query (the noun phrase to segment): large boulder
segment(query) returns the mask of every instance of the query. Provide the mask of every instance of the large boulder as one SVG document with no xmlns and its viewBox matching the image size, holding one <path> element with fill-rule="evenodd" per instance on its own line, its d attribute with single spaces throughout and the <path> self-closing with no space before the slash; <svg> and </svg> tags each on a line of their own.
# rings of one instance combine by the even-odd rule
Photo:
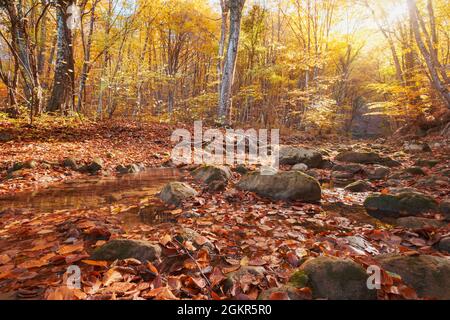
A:
<svg viewBox="0 0 450 320">
<path fill-rule="evenodd" d="M 284 145 L 285 146 L 280 146 L 279 151 L 279 163 L 282 165 L 286 164 L 289 165 L 294 165 L 300 163 L 304 163 L 310 168 L 317 168 L 321 166 L 323 158 L 321 153 L 319 151 L 312 149 L 301 147 L 288 146 Z"/>
<path fill-rule="evenodd" d="M 131 258 L 133 258 L 143 262 L 149 261 L 152 262 L 158 259 L 161 255 L 161 248 L 158 244 L 154 244 L 150 242 L 146 241 L 123 239 L 116 239 L 108 242 L 99 248 L 94 251 L 90 259 L 95 260 L 100 260 L 113 261 L 117 259 L 121 260 Z"/>
<path fill-rule="evenodd" d="M 403 192 L 396 194 L 386 194 L 376 193 L 368 196 L 364 202 L 364 206 L 370 215 L 380 218 L 380 217 L 397 218 L 401 216 L 412 216 L 421 214 L 433 210 L 437 209 L 437 202 L 431 197 L 422 193 L 416 192 Z"/>
<path fill-rule="evenodd" d="M 363 267 L 351 260 L 328 257 L 319 257 L 306 261 L 300 268 L 308 278 L 307 285 L 311 288 L 312 292 L 313 298 L 317 298 L 334 300 L 371 300 L 377 298 L 377 291 L 368 289 L 367 284 L 368 275 Z"/>
<path fill-rule="evenodd" d="M 179 205 L 182 200 L 189 198 L 194 197 L 198 194 L 197 191 L 185 183 L 179 182 L 169 182 L 162 190 L 159 196 L 162 201 L 168 204 L 175 205 Z"/>
<path fill-rule="evenodd" d="M 405 283 L 409 286 L 415 289 L 419 297 L 424 298 L 428 298 L 450 300 L 450 260 L 445 258 L 427 255 L 408 256 L 390 255 L 375 256 L 375 258 L 385 270 L 400 275 Z"/>
<path fill-rule="evenodd" d="M 238 188 L 242 190 L 254 192 L 262 196 L 271 198 L 277 200 L 298 200 L 314 202 L 320 201 L 321 197 L 321 190 L 318 180 L 299 171 L 289 171 L 287 172 L 282 172 L 272 175 L 262 175 L 256 172 L 245 175 L 237 185 Z"/>
</svg>

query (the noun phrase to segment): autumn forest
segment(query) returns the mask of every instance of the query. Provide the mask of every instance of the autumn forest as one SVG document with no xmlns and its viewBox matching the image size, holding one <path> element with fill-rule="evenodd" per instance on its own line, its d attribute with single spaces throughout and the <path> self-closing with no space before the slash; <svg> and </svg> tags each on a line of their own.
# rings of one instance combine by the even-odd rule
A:
<svg viewBox="0 0 450 320">
<path fill-rule="evenodd" d="M 0 0 L 0 300 L 311 300 L 395 300 L 450 299 L 450 78 L 450 6 L 443 0 Z"/>
</svg>

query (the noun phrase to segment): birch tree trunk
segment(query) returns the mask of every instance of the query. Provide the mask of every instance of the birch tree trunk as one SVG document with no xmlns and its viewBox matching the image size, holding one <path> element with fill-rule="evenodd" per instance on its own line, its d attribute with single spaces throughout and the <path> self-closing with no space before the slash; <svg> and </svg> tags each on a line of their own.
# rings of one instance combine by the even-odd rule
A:
<svg viewBox="0 0 450 320">
<path fill-rule="evenodd" d="M 232 93 L 232 86 L 234 79 L 235 70 L 240 34 L 243 5 L 245 4 L 245 0 L 229 0 L 230 18 L 230 27 L 229 38 L 223 71 L 221 86 L 221 90 L 219 98 L 219 108 L 218 113 L 219 121 L 223 124 L 229 124 L 231 119 L 230 119 L 232 107 L 231 95 Z"/>
</svg>

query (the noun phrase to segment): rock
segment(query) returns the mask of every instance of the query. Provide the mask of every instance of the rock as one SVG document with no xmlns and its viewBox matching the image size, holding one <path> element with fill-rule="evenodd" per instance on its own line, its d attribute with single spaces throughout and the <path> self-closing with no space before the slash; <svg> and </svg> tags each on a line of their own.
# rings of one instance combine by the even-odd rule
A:
<svg viewBox="0 0 450 320">
<path fill-rule="evenodd" d="M 1 132 L 0 135 L 0 142 L 4 143 L 10 141 L 14 139 L 13 135 L 7 132 Z"/>
<path fill-rule="evenodd" d="M 450 261 L 444 258 L 427 255 L 408 256 L 390 255 L 375 256 L 375 258 L 385 270 L 400 275 L 405 283 L 409 286 L 415 289 L 419 297 L 446 300 L 450 300 Z"/>
<path fill-rule="evenodd" d="M 291 169 L 291 170 L 296 171 L 306 172 L 308 170 L 308 166 L 306 164 L 302 163 L 297 163 L 299 164 L 295 164 Z"/>
<path fill-rule="evenodd" d="M 299 171 L 290 171 L 286 172 L 282 172 L 272 175 L 262 175 L 256 172 L 245 175 L 237 185 L 238 188 L 242 190 L 254 192 L 262 196 L 268 197 L 277 200 L 298 200 L 314 202 L 320 201 L 321 197 L 321 189 L 317 180 Z"/>
<path fill-rule="evenodd" d="M 101 260 L 112 261 L 117 259 L 121 260 L 131 258 L 133 258 L 143 262 L 149 261 L 152 262 L 158 259 L 161 255 L 161 249 L 159 245 L 146 241 L 123 239 L 116 239 L 108 242 L 99 248 L 94 251 L 90 259 L 95 260 Z"/>
<path fill-rule="evenodd" d="M 24 169 L 32 169 L 36 167 L 37 166 L 37 162 L 33 160 L 28 160 L 30 161 L 22 162 L 14 162 L 10 168 L 8 169 L 8 173 L 13 173 L 11 172 L 18 171 Z"/>
<path fill-rule="evenodd" d="M 332 171 L 351 172 L 349 173 L 355 174 L 360 172 L 363 171 L 363 167 L 361 165 L 357 164 L 345 164 L 341 165 L 335 165 L 332 167 Z"/>
<path fill-rule="evenodd" d="M 376 290 L 369 290 L 367 286 L 368 275 L 363 267 L 348 259 L 341 259 L 329 257 L 320 257 L 309 260 L 301 265 L 300 269 L 305 273 L 308 278 L 307 284 L 312 289 L 313 298 L 336 300 L 370 300 L 378 298 Z"/>
<path fill-rule="evenodd" d="M 300 163 L 305 163 L 308 167 L 312 168 L 316 168 L 320 167 L 323 159 L 321 153 L 316 150 L 307 148 L 300 147 L 286 146 L 280 146 L 279 151 L 279 163 L 282 165 L 286 164 L 289 165 L 294 165 Z"/>
<path fill-rule="evenodd" d="M 443 214 L 446 220 L 450 221 L 450 200 L 442 200 L 439 207 L 440 212 Z"/>
<path fill-rule="evenodd" d="M 198 250 L 202 247 L 206 248 L 209 252 L 213 252 L 215 248 L 214 244 L 208 239 L 204 237 L 198 232 L 190 228 L 185 227 L 181 230 L 175 238 L 175 239 L 181 243 L 183 243 L 187 241 L 191 242 Z M 201 239 L 201 241 L 202 245 L 198 244 L 199 239 Z"/>
<path fill-rule="evenodd" d="M 373 189 L 372 185 L 369 183 L 363 180 L 359 180 L 355 182 L 348 185 L 344 188 L 346 191 L 355 192 L 355 193 L 372 191 Z"/>
<path fill-rule="evenodd" d="M 386 167 L 382 166 L 374 166 L 373 168 L 364 170 L 370 180 L 378 180 L 385 179 L 390 173 L 390 169 Z"/>
<path fill-rule="evenodd" d="M 137 173 L 142 171 L 143 170 L 143 166 L 142 165 L 134 164 L 123 166 L 125 165 L 119 165 L 116 167 L 116 171 L 122 174 L 133 173 Z"/>
<path fill-rule="evenodd" d="M 333 171 L 331 175 L 331 178 L 334 180 L 352 180 L 354 176 L 351 172 L 345 172 L 337 171 Z"/>
<path fill-rule="evenodd" d="M 412 166 L 405 169 L 404 172 L 407 173 L 414 175 L 426 175 L 426 174 L 421 167 L 416 166 Z"/>
<path fill-rule="evenodd" d="M 265 276 L 266 271 L 265 271 L 264 267 L 258 266 L 241 266 L 238 270 L 231 272 L 226 275 L 227 278 L 224 283 L 224 287 L 225 291 L 227 291 L 233 287 L 233 283 L 235 282 L 239 282 L 241 278 L 245 277 L 246 278 L 250 278 L 263 279 Z"/>
<path fill-rule="evenodd" d="M 99 158 L 95 158 L 90 164 L 83 166 L 80 170 L 80 171 L 85 172 L 87 172 L 91 174 L 95 174 L 102 170 L 103 166 L 103 160 Z"/>
<path fill-rule="evenodd" d="M 175 205 L 179 205 L 182 200 L 194 197 L 198 194 L 197 191 L 192 188 L 188 185 L 184 183 L 180 182 L 170 182 L 164 187 L 160 193 L 159 198 L 164 202 L 168 204 Z"/>
<path fill-rule="evenodd" d="M 396 160 L 389 158 L 384 158 L 383 162 L 383 166 L 384 165 L 390 168 L 398 167 L 402 166 L 402 163 Z"/>
<path fill-rule="evenodd" d="M 78 170 L 79 166 L 76 160 L 70 157 L 66 157 L 62 162 L 62 166 L 68 168 L 72 169 L 73 170 Z"/>
<path fill-rule="evenodd" d="M 420 159 L 415 162 L 415 164 L 416 166 L 425 167 L 433 168 L 434 167 L 441 161 L 437 160 L 433 160 L 435 159 L 428 160 Z"/>
<path fill-rule="evenodd" d="M 416 215 L 438 208 L 435 200 L 429 196 L 418 192 L 404 192 L 397 194 L 384 194 L 378 193 L 368 196 L 364 202 L 364 206 L 368 214 L 378 218 L 387 217 L 392 217 L 397 218 L 401 216 Z"/>
<path fill-rule="evenodd" d="M 235 169 L 234 171 L 242 175 L 248 173 L 249 171 L 249 169 L 243 165 L 238 165 Z"/>
<path fill-rule="evenodd" d="M 439 250 L 448 253 L 450 253 L 450 237 L 447 237 L 443 238 L 439 241 L 438 248 Z"/>
<path fill-rule="evenodd" d="M 327 159 L 323 159 L 319 167 L 321 169 L 329 170 L 333 168 L 334 165 L 335 167 L 335 165 L 331 160 Z"/>
<path fill-rule="evenodd" d="M 404 150 L 411 153 L 429 152 L 433 152 L 432 151 L 430 147 L 427 143 L 418 142 L 412 141 L 414 142 L 405 142 L 404 145 Z"/>
<path fill-rule="evenodd" d="M 199 167 L 192 172 L 193 177 L 197 180 L 203 183 L 208 184 L 214 181 L 220 181 L 225 182 L 229 180 L 232 174 L 229 168 L 224 166 L 203 165 Z"/>
<path fill-rule="evenodd" d="M 353 163 L 370 164 L 380 164 L 384 162 L 383 158 L 379 156 L 379 154 L 372 152 L 365 152 L 345 151 L 347 152 L 342 152 L 338 154 L 335 158 L 337 161 Z"/>
<path fill-rule="evenodd" d="M 445 222 L 433 219 L 429 219 L 420 217 L 403 217 L 397 219 L 395 224 L 399 226 L 400 226 L 411 229 L 422 229 L 431 227 L 435 228 L 439 228 L 445 226 L 446 224 Z"/>
</svg>

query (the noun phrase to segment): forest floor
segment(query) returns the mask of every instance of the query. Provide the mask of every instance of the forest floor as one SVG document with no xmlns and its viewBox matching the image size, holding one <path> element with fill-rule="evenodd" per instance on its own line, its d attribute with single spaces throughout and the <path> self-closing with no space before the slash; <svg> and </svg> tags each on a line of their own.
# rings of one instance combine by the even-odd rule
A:
<svg viewBox="0 0 450 320">
<path fill-rule="evenodd" d="M 275 201 L 235 188 L 242 175 L 235 171 L 224 191 L 210 192 L 206 186 L 193 179 L 187 169 L 171 179 L 186 182 L 199 192 L 197 196 L 186 200 L 178 207 L 165 205 L 153 194 L 144 195 L 140 193 L 124 197 L 115 189 L 112 201 L 88 207 L 58 207 L 54 210 L 27 208 L 22 199 L 31 199 L 38 190 L 58 190 L 59 186 L 89 179 L 101 180 L 115 178 L 117 165 L 139 164 L 147 168 L 170 167 L 171 135 L 176 126 L 156 123 L 140 124 L 119 122 L 79 124 L 75 121 L 43 121 L 32 128 L 19 123 L 4 120 L 0 125 L 0 299 L 241 299 L 311 299 L 317 296 L 308 285 L 286 286 L 293 274 L 307 259 L 322 256 L 349 258 L 362 267 L 381 264 L 374 257 L 385 254 L 394 254 L 407 257 L 422 256 L 449 257 L 448 241 L 444 244 L 450 233 L 444 206 L 449 195 L 450 151 L 448 141 L 437 135 L 419 139 L 432 148 L 422 152 L 404 150 L 403 139 L 351 140 L 318 140 L 304 139 L 299 135 L 284 137 L 284 143 L 320 149 L 324 156 L 336 165 L 347 165 L 334 159 L 338 153 L 347 150 L 371 151 L 399 162 L 400 166 L 383 169 L 379 178 L 376 165 L 364 164 L 360 169 L 339 174 L 334 166 L 306 171 L 321 181 L 322 201 L 317 203 Z M 432 197 L 437 204 L 436 209 L 422 213 L 408 224 L 381 220 L 367 214 L 363 204 L 367 196 L 376 192 L 386 195 L 393 194 L 395 188 L 410 188 Z M 121 259 L 114 261 L 92 259 L 92 252 L 112 239 L 147 240 L 162 250 L 153 261 L 145 263 L 135 259 Z M 377 292 L 378 299 L 415 299 L 423 296 L 408 281 L 382 268 L 382 287 Z M 131 213 L 144 212 L 146 208 L 159 216 L 148 223 L 124 223 L 124 218 Z M 70 289 L 65 285 L 70 264 L 81 268 L 81 288 Z M 359 193 L 344 190 L 343 185 L 361 179 L 367 181 L 370 191 Z M 47 204 L 58 201 L 56 196 L 48 194 Z M 75 160 L 77 166 L 85 166 L 83 171 L 63 159 Z M 88 167 L 92 161 L 99 162 L 99 170 Z M 285 165 L 281 169 L 286 172 L 291 166 Z M 159 182 L 155 186 L 159 189 L 164 185 Z"/>
</svg>

